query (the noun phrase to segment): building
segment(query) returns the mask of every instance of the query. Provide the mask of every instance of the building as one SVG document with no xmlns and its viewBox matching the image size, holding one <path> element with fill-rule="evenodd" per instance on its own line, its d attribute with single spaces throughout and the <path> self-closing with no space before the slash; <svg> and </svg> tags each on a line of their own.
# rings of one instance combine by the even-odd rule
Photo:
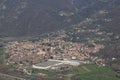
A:
<svg viewBox="0 0 120 80">
<path fill-rule="evenodd" d="M 55 69 L 56 67 L 56 69 L 61 66 L 62 68 L 64 64 L 65 65 L 77 66 L 81 64 L 77 61 L 69 60 L 71 61 L 67 60 L 54 60 L 50 59 L 46 62 L 41 63 L 34 65 L 33 64 L 33 68 L 40 69 L 45 69 L 46 70 L 51 69 Z"/>
</svg>

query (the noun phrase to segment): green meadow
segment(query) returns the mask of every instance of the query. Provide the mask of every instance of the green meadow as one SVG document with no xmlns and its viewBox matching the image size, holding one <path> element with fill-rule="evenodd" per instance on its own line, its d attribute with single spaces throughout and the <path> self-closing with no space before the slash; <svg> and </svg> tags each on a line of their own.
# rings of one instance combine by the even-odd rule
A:
<svg viewBox="0 0 120 80">
<path fill-rule="evenodd" d="M 116 79 L 116 75 L 117 73 L 113 71 L 110 67 L 106 66 L 102 67 L 104 66 L 90 65 L 83 65 L 83 66 L 72 68 L 74 69 L 69 70 L 66 74 L 75 74 L 79 75 L 82 80 L 119 80 L 117 77 Z"/>
</svg>

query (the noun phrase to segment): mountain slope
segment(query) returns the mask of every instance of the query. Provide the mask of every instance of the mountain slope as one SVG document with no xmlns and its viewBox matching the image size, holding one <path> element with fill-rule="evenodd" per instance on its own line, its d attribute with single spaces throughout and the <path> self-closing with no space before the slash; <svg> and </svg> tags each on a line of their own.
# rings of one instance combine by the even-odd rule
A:
<svg viewBox="0 0 120 80">
<path fill-rule="evenodd" d="M 61 29 L 70 27 L 72 25 L 80 22 L 85 19 L 90 17 L 95 14 L 99 11 L 105 9 L 109 12 L 109 14 L 102 17 L 98 16 L 98 18 L 104 18 L 111 17 L 113 22 L 107 23 L 105 23 L 105 24 L 99 21 L 99 23 L 100 23 L 113 28 L 112 30 L 118 30 L 119 33 L 119 23 L 120 18 L 118 17 L 120 12 L 119 11 L 120 7 L 119 6 L 120 1 L 118 0 L 91 0 L 93 1 L 87 0 L 51 0 L 53 1 L 47 0 L 1 0 L 0 3 L 0 35 L 3 36 L 14 36 L 18 37 L 22 36 L 41 35 L 39 34 L 55 31 Z"/>
</svg>

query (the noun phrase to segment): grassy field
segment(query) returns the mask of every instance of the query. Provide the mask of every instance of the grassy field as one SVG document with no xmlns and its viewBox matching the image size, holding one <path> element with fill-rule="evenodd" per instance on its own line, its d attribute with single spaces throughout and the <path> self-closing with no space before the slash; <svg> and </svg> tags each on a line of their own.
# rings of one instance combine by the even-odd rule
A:
<svg viewBox="0 0 120 80">
<path fill-rule="evenodd" d="M 76 67 L 72 69 L 65 74 L 69 74 L 67 73 L 71 74 L 75 74 L 80 75 L 80 76 L 82 80 L 118 80 L 120 79 L 116 78 L 116 73 L 115 72 L 110 69 L 112 68 L 105 66 L 107 67 L 102 67 L 95 65 L 83 65 L 85 66 Z"/>
<path fill-rule="evenodd" d="M 3 56 L 3 50 L 4 49 L 0 48 L 0 63 L 1 65 L 4 61 Z"/>
<path fill-rule="evenodd" d="M 35 69 L 31 69 L 33 70 L 33 74 L 41 73 L 46 75 L 49 76 L 53 76 L 57 74 L 57 73 L 52 71 L 46 70 Z"/>
<path fill-rule="evenodd" d="M 113 71 L 110 67 L 106 66 L 105 67 L 94 65 L 88 64 L 90 65 L 84 65 L 77 67 L 75 67 L 70 70 L 66 72 L 66 71 L 61 73 L 64 75 L 73 74 L 74 75 L 78 75 L 81 79 L 82 80 L 118 80 L 120 79 L 116 78 L 116 75 L 117 73 Z M 34 74 L 38 73 L 42 73 L 45 74 L 50 77 L 51 75 L 51 77 L 56 75 L 59 74 L 59 73 L 51 71 L 46 70 L 42 70 L 34 69 Z"/>
</svg>

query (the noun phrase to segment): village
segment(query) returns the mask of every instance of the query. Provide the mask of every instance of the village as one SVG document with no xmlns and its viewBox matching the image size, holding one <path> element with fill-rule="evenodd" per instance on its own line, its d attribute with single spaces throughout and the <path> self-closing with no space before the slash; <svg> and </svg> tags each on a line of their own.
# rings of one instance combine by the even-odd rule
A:
<svg viewBox="0 0 120 80">
<path fill-rule="evenodd" d="M 67 41 L 66 42 L 63 38 L 67 36 L 63 31 L 62 33 L 61 33 L 55 37 L 48 38 L 44 38 L 37 41 L 18 41 L 8 42 L 5 47 L 5 62 L 7 65 L 11 64 L 15 66 L 17 68 L 26 68 L 26 66 L 32 66 L 33 68 L 42 69 L 48 69 L 46 70 L 53 69 L 62 69 L 58 67 L 70 68 L 72 66 L 77 66 L 83 64 L 89 64 L 94 62 L 95 63 L 102 66 L 105 66 L 104 61 L 104 60 L 97 57 L 91 56 L 92 52 L 93 53 L 99 52 L 99 50 L 104 48 L 104 45 L 98 44 L 94 44 L 94 47 L 89 47 L 84 44 L 86 43 L 82 43 Z"/>
</svg>

